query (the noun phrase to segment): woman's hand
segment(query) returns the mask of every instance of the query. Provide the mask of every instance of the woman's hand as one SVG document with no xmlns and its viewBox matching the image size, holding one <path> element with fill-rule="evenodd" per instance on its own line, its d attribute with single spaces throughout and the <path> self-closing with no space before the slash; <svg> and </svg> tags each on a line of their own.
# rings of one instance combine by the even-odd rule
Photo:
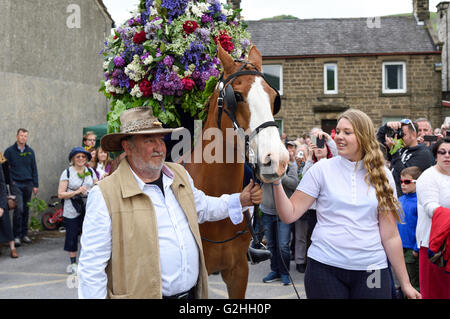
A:
<svg viewBox="0 0 450 319">
<path fill-rule="evenodd" d="M 409 284 L 405 287 L 401 287 L 403 294 L 409 299 L 422 299 L 422 297 L 420 293 L 414 288 L 413 288 L 411 284 Z"/>
<path fill-rule="evenodd" d="M 82 194 L 86 196 L 87 194 L 87 190 L 85 186 L 84 185 L 80 187 L 77 191 L 78 193 L 76 194 Z"/>
</svg>

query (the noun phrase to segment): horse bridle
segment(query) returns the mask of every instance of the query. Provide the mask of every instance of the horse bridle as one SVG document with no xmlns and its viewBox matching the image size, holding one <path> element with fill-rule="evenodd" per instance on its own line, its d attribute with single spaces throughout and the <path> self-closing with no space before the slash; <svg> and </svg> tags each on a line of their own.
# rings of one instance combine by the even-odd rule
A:
<svg viewBox="0 0 450 319">
<path fill-rule="evenodd" d="M 244 158 L 246 163 L 249 164 L 252 170 L 253 181 L 257 181 L 258 164 L 255 159 L 249 161 L 245 155 L 249 153 L 249 159 L 255 158 L 254 153 L 250 147 L 250 143 L 259 133 L 262 129 L 269 127 L 278 127 L 278 124 L 274 121 L 267 121 L 258 126 L 255 130 L 248 134 L 243 133 L 244 131 L 237 121 L 236 115 L 238 102 L 236 100 L 235 94 L 231 84 L 240 76 L 247 75 L 261 76 L 267 84 L 277 93 L 274 104 L 274 114 L 277 114 L 281 107 L 281 98 L 278 90 L 271 85 L 265 78 L 263 74 L 257 70 L 256 66 L 247 61 L 235 60 L 235 62 L 240 62 L 242 64 L 238 71 L 232 74 L 224 80 L 224 73 L 221 74 L 218 85 L 219 91 L 219 95 L 217 103 L 218 107 L 218 112 L 217 123 L 219 130 L 221 127 L 222 113 L 224 112 L 229 118 L 233 124 L 233 128 L 237 134 L 244 138 L 245 142 Z M 262 245 L 253 227 L 248 210 L 243 213 L 253 240 L 255 244 Z M 202 237 L 202 239 L 208 242 L 218 244 L 227 242 L 235 239 L 241 235 L 245 234 L 248 230 L 244 230 L 238 232 L 232 237 L 222 241 L 215 241 Z M 258 205 L 255 205 L 253 216 L 258 218 L 258 223 L 260 223 L 258 216 Z M 250 66 L 255 70 L 244 70 L 246 66 Z"/>
</svg>

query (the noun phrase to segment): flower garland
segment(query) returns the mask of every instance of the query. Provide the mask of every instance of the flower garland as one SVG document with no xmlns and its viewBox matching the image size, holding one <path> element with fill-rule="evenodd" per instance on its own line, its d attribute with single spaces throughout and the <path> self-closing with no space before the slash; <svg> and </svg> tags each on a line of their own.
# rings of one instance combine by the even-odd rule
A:
<svg viewBox="0 0 450 319">
<path fill-rule="evenodd" d="M 120 128 L 120 115 L 123 111 L 134 107 L 147 106 L 152 107 L 155 116 L 168 127 L 176 127 L 181 125 L 180 118 L 183 111 L 193 118 L 204 120 L 207 114 L 205 105 L 217 82 L 221 69 L 220 62 L 216 57 L 218 43 L 236 59 L 244 59 L 248 53 L 250 45 L 250 35 L 246 30 L 247 26 L 237 18 L 239 11 L 231 9 L 229 5 L 223 4 L 218 0 L 141 0 L 138 10 L 129 20 L 115 30 L 107 39 L 103 51 L 105 79 L 100 89 L 111 102 L 111 110 L 108 114 L 108 132 L 118 132 Z"/>
</svg>

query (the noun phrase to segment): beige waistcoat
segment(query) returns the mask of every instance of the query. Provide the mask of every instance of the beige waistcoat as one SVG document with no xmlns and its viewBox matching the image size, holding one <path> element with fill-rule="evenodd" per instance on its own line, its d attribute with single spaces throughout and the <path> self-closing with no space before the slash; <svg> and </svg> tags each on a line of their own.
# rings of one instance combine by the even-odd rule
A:
<svg viewBox="0 0 450 319">
<path fill-rule="evenodd" d="M 162 298 L 162 288 L 159 249 L 157 222 L 153 204 L 148 196 L 143 193 L 131 171 L 128 161 L 124 159 L 116 171 L 110 177 L 98 182 L 112 220 L 112 253 L 106 271 L 108 279 L 108 298 Z M 191 230 L 199 250 L 200 262 L 199 276 L 195 291 L 196 298 L 207 298 L 208 289 L 207 284 L 207 273 L 204 259 L 196 209 L 192 190 L 186 171 L 182 166 L 172 163 L 165 164 L 174 174 L 174 179 L 171 188 L 175 195 L 187 218 Z"/>
</svg>

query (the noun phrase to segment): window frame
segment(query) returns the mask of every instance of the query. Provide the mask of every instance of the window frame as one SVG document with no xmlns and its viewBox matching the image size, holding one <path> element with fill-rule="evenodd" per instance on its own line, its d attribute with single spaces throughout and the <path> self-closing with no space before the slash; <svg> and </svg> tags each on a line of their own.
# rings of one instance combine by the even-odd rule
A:
<svg viewBox="0 0 450 319">
<path fill-rule="evenodd" d="M 406 62 L 404 61 L 386 61 L 382 63 L 382 93 L 387 94 L 402 94 L 407 93 L 407 81 Z M 386 82 L 386 66 L 390 66 L 388 65 L 401 65 L 402 67 L 402 75 L 403 79 L 402 83 L 403 87 L 402 89 L 390 89 L 386 88 L 387 83 Z"/>
<path fill-rule="evenodd" d="M 262 65 L 262 72 L 265 76 L 264 67 L 267 66 L 275 66 L 279 67 L 279 89 L 278 91 L 281 96 L 283 95 L 283 65 L 280 63 L 266 63 Z"/>
<path fill-rule="evenodd" d="M 336 63 L 324 63 L 323 73 L 324 77 L 324 94 L 338 94 L 338 64 Z M 334 68 L 334 84 L 335 89 L 333 90 L 328 90 L 328 67 L 331 66 Z"/>
</svg>

